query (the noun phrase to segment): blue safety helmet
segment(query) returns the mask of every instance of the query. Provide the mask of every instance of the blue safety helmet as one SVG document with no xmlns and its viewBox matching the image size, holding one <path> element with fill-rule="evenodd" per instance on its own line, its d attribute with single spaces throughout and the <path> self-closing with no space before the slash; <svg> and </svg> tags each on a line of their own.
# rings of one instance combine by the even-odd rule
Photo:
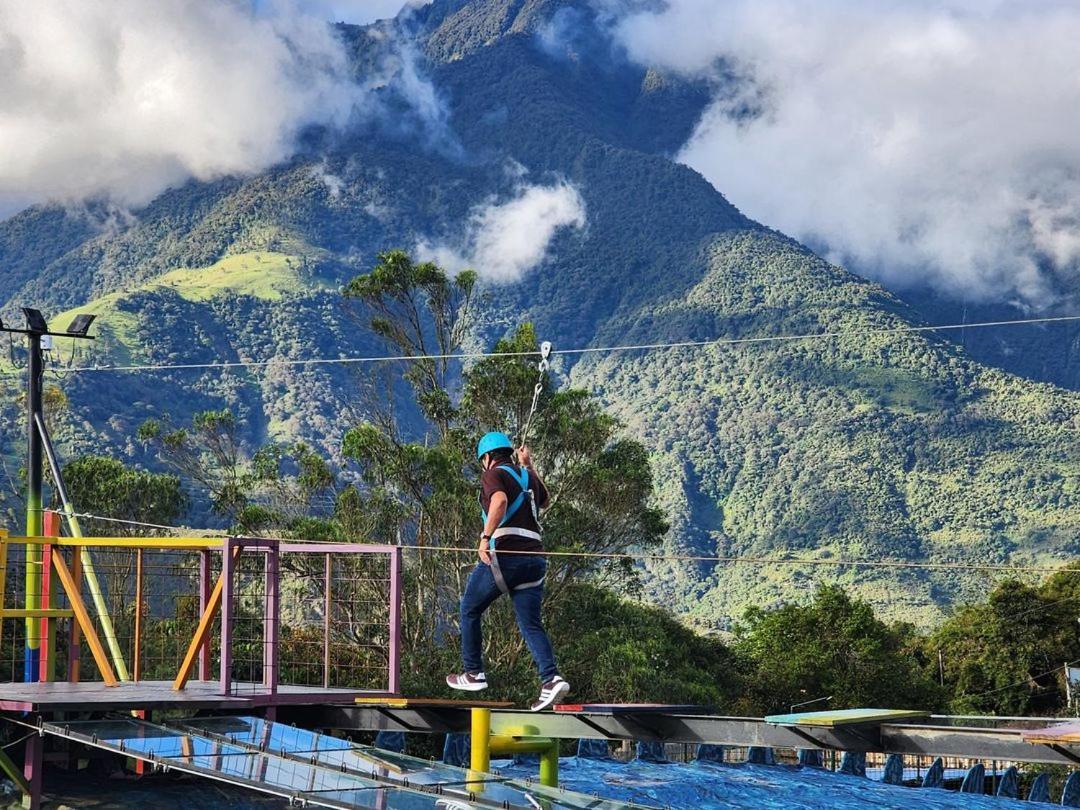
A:
<svg viewBox="0 0 1080 810">
<path fill-rule="evenodd" d="M 504 433 L 500 432 L 489 432 L 482 437 L 479 442 L 477 448 L 477 458 L 480 459 L 485 455 L 493 451 L 500 449 L 513 449 L 513 445 L 510 438 Z"/>
</svg>

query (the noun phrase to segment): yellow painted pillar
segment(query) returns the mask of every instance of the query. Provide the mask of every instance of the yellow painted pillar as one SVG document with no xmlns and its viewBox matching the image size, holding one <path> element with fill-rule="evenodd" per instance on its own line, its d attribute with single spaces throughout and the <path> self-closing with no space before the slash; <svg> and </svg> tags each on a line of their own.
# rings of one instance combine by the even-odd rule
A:
<svg viewBox="0 0 1080 810">
<path fill-rule="evenodd" d="M 491 710 L 486 708 L 474 708 L 471 711 L 470 765 L 472 770 L 485 773 L 490 771 Z"/>
<path fill-rule="evenodd" d="M 553 740 L 551 745 L 546 749 L 540 753 L 540 764 L 539 781 L 545 786 L 559 788 L 559 740 Z"/>
</svg>

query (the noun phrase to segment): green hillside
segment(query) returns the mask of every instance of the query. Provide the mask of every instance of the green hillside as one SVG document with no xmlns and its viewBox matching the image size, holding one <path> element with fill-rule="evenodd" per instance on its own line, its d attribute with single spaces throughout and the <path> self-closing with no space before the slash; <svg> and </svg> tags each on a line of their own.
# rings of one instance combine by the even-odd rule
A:
<svg viewBox="0 0 1080 810">
<path fill-rule="evenodd" d="M 664 505 L 679 521 L 668 545 L 673 553 L 758 557 L 782 550 L 817 559 L 883 558 L 955 563 L 1060 562 L 1075 554 L 1080 536 L 1080 397 L 979 366 L 951 344 L 925 334 L 859 335 L 859 331 L 901 327 L 909 314 L 899 301 L 875 285 L 855 280 L 782 237 L 745 231 L 717 238 L 708 249 L 710 271 L 683 299 L 636 311 L 631 319 L 612 319 L 608 328 L 631 343 L 663 337 L 674 340 L 714 334 L 734 338 L 830 331 L 853 333 L 839 340 L 772 343 L 614 355 L 577 366 L 573 382 L 600 390 L 613 412 L 655 449 Z M 981 596 L 986 580 L 953 572 L 927 573 L 782 566 L 723 565 L 656 567 L 656 598 L 679 605 L 703 625 L 726 624 L 743 603 L 768 604 L 791 597 L 837 576 L 891 617 L 933 621 L 942 605 Z"/>
<path fill-rule="evenodd" d="M 346 311 L 335 288 L 372 265 L 378 251 L 457 236 L 477 206 L 510 199 L 522 184 L 564 179 L 578 188 L 587 207 L 587 228 L 559 232 L 546 262 L 515 284 L 489 288 L 474 344 L 488 346 L 519 320 L 534 320 L 538 335 L 562 347 L 858 330 L 921 323 L 921 314 L 885 290 L 824 262 L 794 242 L 746 218 L 698 174 L 672 160 L 709 99 L 708 88 L 625 63 L 588 19 L 588 4 L 566 0 L 438 0 L 417 14 L 427 71 L 445 100 L 453 144 L 432 142 L 389 85 L 382 99 L 395 121 L 368 123 L 345 135 L 311 132 L 299 156 L 258 176 L 182 185 L 116 223 L 99 211 L 41 207 L 0 223 L 0 313 L 9 318 L 17 305 L 38 305 L 61 322 L 76 310 L 98 313 L 102 338 L 80 362 L 204 363 L 375 354 L 384 350 Z M 661 500 L 673 525 L 667 548 L 700 556 L 767 555 L 984 562 L 1071 559 L 1080 541 L 1080 394 L 982 367 L 956 344 L 929 334 L 854 336 L 839 340 L 600 355 L 558 368 L 573 382 L 592 388 L 653 452 Z M 336 366 L 307 367 L 280 363 L 241 371 L 203 370 L 147 374 L 95 373 L 58 378 L 71 403 L 61 431 L 66 454 L 101 450 L 151 464 L 132 435 L 144 418 L 169 414 L 179 423 L 199 409 L 229 407 L 240 416 L 248 442 L 302 436 L 337 457 L 342 432 L 356 417 L 357 372 Z M 648 595 L 708 627 L 727 627 L 746 604 L 808 598 L 818 580 L 848 583 L 888 615 L 932 623 L 949 604 L 984 592 L 989 579 L 976 573 L 695 564 L 651 568 Z M 341 26 L 359 76 L 376 67 L 385 36 Z M 3 455 L 19 451 L 18 380 L 8 375 L 0 416 Z M 536 34 L 560 10 L 578 15 L 577 38 L 559 53 Z"/>
</svg>

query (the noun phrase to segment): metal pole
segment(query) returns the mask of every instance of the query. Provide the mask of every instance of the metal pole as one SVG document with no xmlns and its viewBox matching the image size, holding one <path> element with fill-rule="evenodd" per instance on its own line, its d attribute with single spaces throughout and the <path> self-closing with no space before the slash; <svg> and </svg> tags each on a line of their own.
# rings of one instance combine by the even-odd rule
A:
<svg viewBox="0 0 1080 810">
<path fill-rule="evenodd" d="M 474 707 L 470 710 L 471 716 L 470 764 L 471 771 L 486 773 L 490 771 L 491 709 Z"/>
<path fill-rule="evenodd" d="M 233 612 L 234 606 L 233 601 L 233 549 L 240 544 L 235 538 L 228 538 L 224 544 L 221 579 L 222 584 L 221 611 L 221 623 L 220 682 L 222 695 L 230 695 L 232 691 L 232 654 Z"/>
<path fill-rule="evenodd" d="M 202 550 L 200 554 L 199 597 L 199 617 L 204 616 L 210 601 L 212 588 L 211 583 L 211 559 L 209 550 Z M 210 680 L 211 655 L 210 653 L 209 638 L 207 638 L 199 650 L 198 659 L 199 673 L 198 680 L 203 681 Z"/>
<path fill-rule="evenodd" d="M 389 619 L 390 629 L 388 691 L 392 694 L 399 694 L 400 690 L 401 627 L 402 569 L 402 550 L 400 546 L 393 548 L 390 557 L 390 614 Z"/>
<path fill-rule="evenodd" d="M 85 573 L 86 582 L 94 604 L 105 640 L 110 652 L 119 680 L 126 681 L 130 679 L 104 594 L 99 583 L 88 547 L 82 547 L 75 554 L 80 559 Z M 83 536 L 59 466 L 58 458 L 41 414 L 37 414 L 34 419 L 40 443 L 49 461 L 56 493 L 59 497 L 73 538 Z"/>
<path fill-rule="evenodd" d="M 264 654 L 263 671 L 264 685 L 268 687 L 270 694 L 275 695 L 278 690 L 279 671 L 278 673 L 280 629 L 280 568 L 277 542 L 271 542 L 265 550 L 264 568 L 267 592 L 266 597 L 264 625 Z"/>
<path fill-rule="evenodd" d="M 143 549 L 136 549 L 136 582 L 134 626 L 133 677 L 135 682 L 139 681 L 141 677 L 142 641 L 143 586 Z"/>
<path fill-rule="evenodd" d="M 42 536 L 43 528 L 43 448 L 36 421 L 43 414 L 43 400 L 42 383 L 44 367 L 40 334 L 30 333 L 28 337 L 29 350 L 27 412 L 27 496 L 26 534 L 30 537 Z M 40 608 L 40 575 L 43 556 L 41 546 L 28 544 L 25 548 L 25 609 L 32 611 Z M 24 664 L 24 682 L 34 682 L 38 680 L 40 661 L 39 623 L 37 619 L 27 617 Z"/>
<path fill-rule="evenodd" d="M 332 601 L 332 559 L 328 552 L 325 556 L 324 587 L 324 615 L 323 638 L 323 688 L 330 688 L 330 671 L 331 659 L 330 644 Z"/>
</svg>

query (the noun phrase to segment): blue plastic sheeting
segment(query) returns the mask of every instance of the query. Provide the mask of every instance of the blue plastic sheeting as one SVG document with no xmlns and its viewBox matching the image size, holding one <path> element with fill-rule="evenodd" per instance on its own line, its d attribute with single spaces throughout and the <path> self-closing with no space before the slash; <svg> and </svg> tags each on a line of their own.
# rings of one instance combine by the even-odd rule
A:
<svg viewBox="0 0 1080 810">
<path fill-rule="evenodd" d="M 577 756 L 583 758 L 607 760 L 612 758 L 611 755 L 608 742 L 605 740 L 580 739 L 578 743 L 577 752 Z"/>
<path fill-rule="evenodd" d="M 636 748 L 636 758 L 645 762 L 660 763 L 664 763 L 668 762 L 665 750 L 665 745 L 661 742 L 638 742 Z"/>
<path fill-rule="evenodd" d="M 775 765 L 774 751 L 770 748 L 760 747 L 750 747 L 747 751 L 746 762 L 750 764 L 761 765 Z"/>
<path fill-rule="evenodd" d="M 404 753 L 406 741 L 404 732 L 390 731 L 384 731 L 377 732 L 375 743 L 375 747 L 387 751 L 399 753 Z"/>
<path fill-rule="evenodd" d="M 798 752 L 798 762 L 801 767 L 812 768 L 822 768 L 824 764 L 823 751 L 816 749 L 800 749 Z"/>
<path fill-rule="evenodd" d="M 1050 778 L 1048 774 L 1044 773 L 1040 773 L 1032 783 L 1028 797 L 1028 802 L 1041 802 L 1050 803 L 1050 798 L 1049 790 L 1050 782 Z"/>
<path fill-rule="evenodd" d="M 997 791 L 998 797 L 1013 798 L 1019 798 L 1019 776 L 1017 766 L 1010 766 L 1001 777 Z"/>
<path fill-rule="evenodd" d="M 448 733 L 445 738 L 442 760 L 444 764 L 457 767 L 468 767 L 470 763 L 470 735 L 466 733 Z"/>
<path fill-rule="evenodd" d="M 696 756 L 699 761 L 706 762 L 724 763 L 725 749 L 724 745 L 706 744 L 700 744 L 698 748 Z"/>
<path fill-rule="evenodd" d="M 943 760 L 939 757 L 934 760 L 923 779 L 922 788 L 944 788 L 944 765 Z"/>
<path fill-rule="evenodd" d="M 1069 807 L 1080 807 L 1080 772 L 1073 771 L 1066 781 L 1063 791 L 1061 805 Z"/>
<path fill-rule="evenodd" d="M 884 770 L 882 781 L 891 785 L 902 785 L 904 781 L 904 772 L 903 757 L 897 754 L 890 754 L 887 758 Z"/>
<path fill-rule="evenodd" d="M 963 780 L 960 788 L 960 792 L 965 793 L 984 794 L 985 790 L 985 766 L 981 763 L 977 763 L 970 768 Z"/>
<path fill-rule="evenodd" d="M 786 766 L 724 765 L 704 763 L 656 765 L 637 761 L 629 763 L 607 762 L 564 757 L 560 769 L 560 782 L 568 789 L 582 793 L 597 794 L 609 799 L 663 807 L 715 810 L 726 808 L 805 810 L 866 810 L 871 807 L 889 810 L 1033 810 L 1033 805 L 1022 801 L 948 791 L 886 785 L 872 780 L 845 778 L 826 771 Z M 507 767 L 502 774 L 519 778 L 535 778 L 536 772 Z"/>
<path fill-rule="evenodd" d="M 842 756 L 839 772 L 844 775 L 862 777 L 866 777 L 866 757 L 865 753 L 853 752 L 844 752 Z"/>
</svg>

